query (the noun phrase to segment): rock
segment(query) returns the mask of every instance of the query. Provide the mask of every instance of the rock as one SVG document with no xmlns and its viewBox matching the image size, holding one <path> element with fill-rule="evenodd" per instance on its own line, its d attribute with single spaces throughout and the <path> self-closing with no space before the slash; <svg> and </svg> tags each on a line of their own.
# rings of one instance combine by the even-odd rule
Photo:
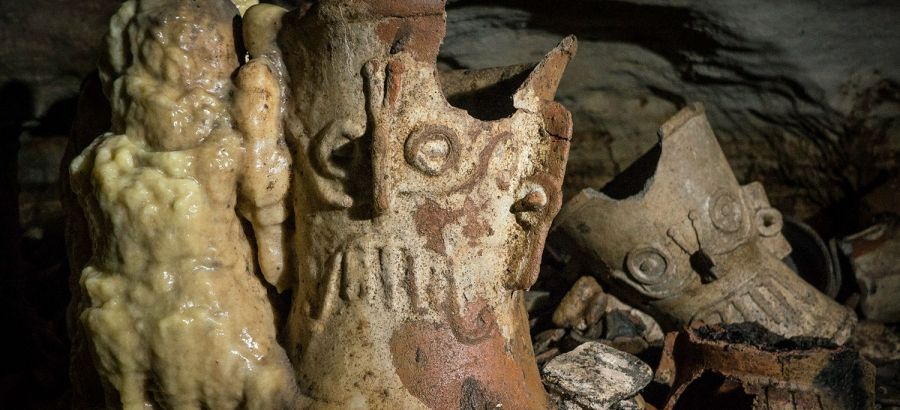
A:
<svg viewBox="0 0 900 410">
<path fill-rule="evenodd" d="M 900 175 L 896 175 L 864 196 L 863 201 L 866 207 L 865 211 L 872 217 L 884 214 L 889 214 L 900 215 Z"/>
<path fill-rule="evenodd" d="M 645 329 L 642 336 L 650 345 L 661 345 L 665 336 L 660 326 L 652 317 L 640 310 L 630 306 L 612 295 L 608 295 L 609 299 L 606 312 L 608 314 L 613 311 L 619 310 L 628 312 L 631 317 L 638 318 L 643 325 Z"/>
<path fill-rule="evenodd" d="M 646 330 L 646 328 L 640 320 L 627 312 L 622 310 L 616 310 L 607 314 L 604 319 L 606 331 L 605 337 L 608 339 L 614 339 L 624 337 L 641 337 Z"/>
<path fill-rule="evenodd" d="M 559 396 L 564 400 L 576 403 L 584 408 L 595 409 L 608 409 L 620 402 L 636 395 L 652 379 L 652 372 L 648 365 L 632 355 L 616 350 L 599 342 L 588 342 L 567 353 L 557 356 L 543 367 L 542 376 L 545 385 L 551 393 Z"/>
<path fill-rule="evenodd" d="M 559 355 L 560 351 L 558 348 L 551 348 L 535 356 L 536 363 L 541 366 L 549 361 L 555 357 Z"/>
<path fill-rule="evenodd" d="M 643 400 L 640 395 L 624 400 L 610 406 L 610 410 L 643 410 L 648 408 L 646 404 Z M 575 402 L 557 398 L 556 407 L 559 410 L 582 410 L 584 407 Z M 655 409 L 651 407 L 650 409 Z"/>
<path fill-rule="evenodd" d="M 893 330 L 881 323 L 872 321 L 862 321 L 856 327 L 848 342 L 849 345 L 858 350 L 863 357 L 877 365 L 894 361 L 900 362 L 900 335 L 896 329 Z"/>
<path fill-rule="evenodd" d="M 549 298 L 550 296 L 550 292 L 539 290 L 530 290 L 525 292 L 525 304 L 527 312 L 531 315 L 534 315 L 541 312 L 549 307 L 550 302 Z"/>
<path fill-rule="evenodd" d="M 582 333 L 575 329 L 570 329 L 562 340 L 557 344 L 562 351 L 567 352 L 573 350 L 582 344 L 587 342 L 598 341 L 598 339 L 592 339 L 587 337 Z"/>
<path fill-rule="evenodd" d="M 896 409 L 900 404 L 900 360 L 878 366 L 876 370 L 876 402 L 884 409 Z"/>
<path fill-rule="evenodd" d="M 552 321 L 556 326 L 563 327 L 569 327 L 581 330 L 586 329 L 588 325 L 585 315 L 596 295 L 602 292 L 602 289 L 597 281 L 593 277 L 587 276 L 581 276 L 563 298 L 553 315 Z"/>
<path fill-rule="evenodd" d="M 646 404 L 641 396 L 642 395 L 635 395 L 637 396 L 621 401 L 612 407 L 613 410 L 642 410 L 646 408 Z"/>
<path fill-rule="evenodd" d="M 550 345 L 561 340 L 566 333 L 565 329 L 558 329 L 549 329 L 537 334 L 533 339 L 533 345 L 535 354 L 539 354 L 548 350 Z"/>
<path fill-rule="evenodd" d="M 595 295 L 590 302 L 585 313 L 585 320 L 588 325 L 592 326 L 600 321 L 606 313 L 606 308 L 608 304 L 608 296 L 602 292 Z"/>
<path fill-rule="evenodd" d="M 56 102 L 76 96 L 81 78 L 95 67 L 103 34 L 108 29 L 108 20 L 121 2 L 113 0 L 97 0 L 82 2 L 76 5 L 63 0 L 38 0 L 31 2 L 1 2 L 0 7 L 0 80 L 0 85 L 15 82 L 27 84 L 34 97 L 22 103 L 33 103 L 34 112 L 41 114 Z"/>
<path fill-rule="evenodd" d="M 54 136 L 36 137 L 25 132 L 21 137 L 18 159 L 19 168 L 18 172 L 19 182 L 25 189 L 19 194 L 20 224 L 26 231 L 26 237 L 35 240 L 42 239 L 44 230 L 51 229 L 59 229 L 62 217 L 62 208 L 59 200 L 58 179 L 58 170 L 67 139 L 63 136 Z"/>
<path fill-rule="evenodd" d="M 900 404 L 900 327 L 894 326 L 889 327 L 877 322 L 869 321 L 862 321 L 856 327 L 847 344 L 853 348 L 859 351 L 860 355 L 876 366 L 876 401 L 884 406 L 882 408 L 891 408 Z"/>
<path fill-rule="evenodd" d="M 601 339 L 605 330 L 604 321 L 600 320 L 595 323 L 588 328 L 584 333 L 585 337 L 589 338 L 594 340 Z"/>
<path fill-rule="evenodd" d="M 840 245 L 841 249 L 849 259 L 861 292 L 860 309 L 867 319 L 890 323 L 900 322 L 900 303 L 897 302 L 900 297 L 900 219 L 875 225 L 863 231 L 845 238 Z"/>
<path fill-rule="evenodd" d="M 603 343 L 616 349 L 627 353 L 636 355 L 645 351 L 649 346 L 648 342 L 641 336 L 623 336 L 608 340 L 604 340 Z"/>
</svg>

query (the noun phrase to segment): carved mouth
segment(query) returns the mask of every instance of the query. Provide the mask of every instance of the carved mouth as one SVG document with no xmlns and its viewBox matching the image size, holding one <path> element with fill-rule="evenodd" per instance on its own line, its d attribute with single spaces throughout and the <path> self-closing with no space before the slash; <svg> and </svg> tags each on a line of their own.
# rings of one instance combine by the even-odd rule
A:
<svg viewBox="0 0 900 410">
<path fill-rule="evenodd" d="M 804 292 L 802 288 L 810 286 L 790 272 L 779 272 L 775 270 L 765 270 L 718 300 L 694 315 L 693 320 L 699 320 L 709 324 L 724 323 L 757 322 L 772 331 L 788 337 L 802 335 L 829 338 L 841 343 L 846 340 L 855 321 L 852 315 L 842 312 L 842 308 L 831 300 L 811 289 Z"/>
<path fill-rule="evenodd" d="M 363 306 L 391 312 L 391 317 L 407 317 L 413 319 L 443 319 L 448 322 L 459 340 L 468 343 L 486 338 L 497 326 L 492 308 L 485 298 L 463 288 L 451 261 L 445 258 L 399 246 L 380 246 L 374 241 L 357 241 L 331 255 L 325 267 L 324 287 L 319 293 L 318 308 L 309 313 L 312 319 L 325 324 L 340 304 Z"/>
</svg>

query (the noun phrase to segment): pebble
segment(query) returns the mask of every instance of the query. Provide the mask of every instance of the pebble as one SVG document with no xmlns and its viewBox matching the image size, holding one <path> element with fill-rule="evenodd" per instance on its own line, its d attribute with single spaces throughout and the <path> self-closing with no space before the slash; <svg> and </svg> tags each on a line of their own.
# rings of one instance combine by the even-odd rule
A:
<svg viewBox="0 0 900 410">
<path fill-rule="evenodd" d="M 566 294 L 553 314 L 552 321 L 557 327 L 566 328 L 574 328 L 580 330 L 585 330 L 589 325 L 586 320 L 586 311 L 594 304 L 596 296 L 602 293 L 602 288 L 594 278 L 589 276 L 581 276 Z"/>
<path fill-rule="evenodd" d="M 565 329 L 556 328 L 558 329 L 549 329 L 537 334 L 533 339 L 533 347 L 536 355 L 548 350 L 550 345 L 560 340 L 566 333 Z"/>
<path fill-rule="evenodd" d="M 535 356 L 535 359 L 539 367 L 543 365 L 560 354 L 559 349 L 554 347 L 547 350 Z"/>
<path fill-rule="evenodd" d="M 525 291 L 524 300 L 527 312 L 532 316 L 545 310 L 550 306 L 550 292 L 538 290 Z"/>
<path fill-rule="evenodd" d="M 617 407 L 620 402 L 631 399 L 652 380 L 652 372 L 649 366 L 633 355 L 615 349 L 598 342 L 586 342 L 569 352 L 557 356 L 544 365 L 542 371 L 542 378 L 550 393 L 564 397 L 566 402 L 572 402 L 584 408 L 593 409 L 607 409 Z"/>
<path fill-rule="evenodd" d="M 640 319 L 631 314 L 627 311 L 621 310 L 616 310 L 606 314 L 604 318 L 606 331 L 605 338 L 610 340 L 622 337 L 627 337 L 642 336 L 646 330 L 646 326 L 642 323 Z"/>
</svg>

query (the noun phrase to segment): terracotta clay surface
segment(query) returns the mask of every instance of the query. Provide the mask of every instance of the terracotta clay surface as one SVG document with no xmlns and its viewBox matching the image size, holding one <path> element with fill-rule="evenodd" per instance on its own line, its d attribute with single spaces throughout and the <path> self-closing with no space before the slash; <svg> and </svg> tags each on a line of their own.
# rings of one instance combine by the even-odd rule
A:
<svg viewBox="0 0 900 410">
<path fill-rule="evenodd" d="M 701 326 L 667 335 L 662 359 L 656 373 L 657 381 L 673 386 L 664 409 L 721 408 L 777 409 L 817 410 L 822 409 L 874 409 L 875 368 L 853 350 L 835 346 L 830 340 L 805 337 L 788 339 L 777 336 L 754 324 Z"/>
<path fill-rule="evenodd" d="M 694 320 L 709 323 L 757 322 L 772 332 L 790 337 L 801 335 L 832 338 L 840 344 L 847 339 L 856 320 L 854 314 L 819 292 L 792 272 L 781 260 L 791 249 L 781 234 L 782 218 L 780 212 L 770 206 L 763 188 L 758 182 L 739 186 L 726 160 L 700 105 L 686 107 L 660 128 L 660 143 L 600 191 L 586 189 L 566 204 L 556 222 L 555 235 L 574 244 L 600 265 L 612 293 L 649 312 L 666 328 L 675 329 Z"/>
<path fill-rule="evenodd" d="M 277 41 L 287 72 L 288 105 L 285 135 L 294 155 L 293 202 L 296 232 L 292 242 L 297 259 L 296 289 L 288 323 L 287 346 L 302 389 L 319 407 L 365 405 L 389 408 L 495 408 L 544 408 L 547 404 L 532 351 L 523 299 L 525 290 L 534 282 L 546 232 L 560 205 L 560 190 L 571 130 L 570 115 L 552 99 L 563 70 L 575 51 L 575 39 L 566 39 L 535 67 L 453 73 L 441 80 L 434 63 L 445 26 L 441 2 L 415 2 L 396 10 L 389 1 L 364 7 L 358 2 L 324 1 L 308 10 L 285 14 Z M 450 98 L 473 103 L 460 108 L 450 104 L 442 86 Z"/>
</svg>

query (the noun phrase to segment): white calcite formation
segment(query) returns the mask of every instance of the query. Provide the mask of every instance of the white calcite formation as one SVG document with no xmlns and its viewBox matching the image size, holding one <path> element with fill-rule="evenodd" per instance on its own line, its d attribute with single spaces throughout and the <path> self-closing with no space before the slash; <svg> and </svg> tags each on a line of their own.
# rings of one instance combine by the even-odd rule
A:
<svg viewBox="0 0 900 410">
<path fill-rule="evenodd" d="M 262 281 L 256 274 L 254 250 L 234 209 L 239 208 L 260 234 L 256 241 L 268 254 L 259 260 L 270 261 L 280 256 L 279 228 L 271 228 L 284 220 L 283 201 L 287 182 L 277 183 L 279 172 L 285 172 L 290 160 L 277 132 L 268 132 L 278 116 L 256 115 L 254 101 L 278 111 L 280 100 L 257 99 L 259 89 L 273 86 L 255 70 L 240 73 L 236 86 L 231 80 L 239 61 L 231 30 L 239 12 L 229 1 L 126 1 L 112 20 L 100 76 L 113 112 L 111 132 L 100 136 L 70 164 L 71 183 L 89 224 L 93 255 L 80 274 L 81 303 L 76 312 L 89 338 L 95 366 L 107 386 L 107 406 L 131 408 L 274 408 L 295 398 L 293 373 L 284 351 L 276 341 L 275 316 Z M 268 273 L 282 268 L 274 262 L 263 265 Z"/>
</svg>

